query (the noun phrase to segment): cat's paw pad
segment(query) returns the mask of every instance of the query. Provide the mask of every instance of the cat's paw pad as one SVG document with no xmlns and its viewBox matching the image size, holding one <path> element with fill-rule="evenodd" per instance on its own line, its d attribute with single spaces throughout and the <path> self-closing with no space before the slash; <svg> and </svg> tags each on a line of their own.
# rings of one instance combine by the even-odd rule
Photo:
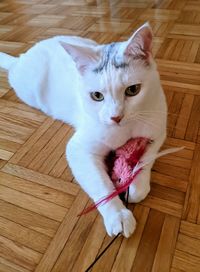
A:
<svg viewBox="0 0 200 272">
<path fill-rule="evenodd" d="M 108 214 L 110 215 L 103 219 L 105 220 L 104 221 L 105 225 L 108 235 L 111 236 L 118 235 L 116 234 L 121 233 L 127 238 L 133 233 L 136 227 L 136 221 L 131 211 L 127 209 L 121 209 L 121 210 L 112 214 Z"/>
</svg>

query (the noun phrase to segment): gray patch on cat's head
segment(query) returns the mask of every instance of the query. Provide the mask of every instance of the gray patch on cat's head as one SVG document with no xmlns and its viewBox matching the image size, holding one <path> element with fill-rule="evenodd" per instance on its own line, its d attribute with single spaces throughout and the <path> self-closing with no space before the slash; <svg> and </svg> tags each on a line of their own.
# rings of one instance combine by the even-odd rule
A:
<svg viewBox="0 0 200 272">
<path fill-rule="evenodd" d="M 100 73 L 104 70 L 107 70 L 108 66 L 112 65 L 113 67 L 117 69 L 122 68 L 122 69 L 127 67 L 128 65 L 128 63 L 125 63 L 125 61 L 117 55 L 117 43 L 110 43 L 112 44 L 105 45 L 103 48 L 103 52 L 101 60 L 99 64 L 93 71 L 96 73 Z"/>
</svg>

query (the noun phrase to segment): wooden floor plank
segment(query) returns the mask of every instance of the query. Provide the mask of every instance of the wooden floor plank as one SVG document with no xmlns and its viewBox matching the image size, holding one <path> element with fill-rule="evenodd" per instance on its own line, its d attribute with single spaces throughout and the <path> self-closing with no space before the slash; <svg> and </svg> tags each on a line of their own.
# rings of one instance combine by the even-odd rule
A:
<svg viewBox="0 0 200 272">
<path fill-rule="evenodd" d="M 43 132 L 43 128 L 42 131 L 42 133 L 45 133 L 42 136 L 40 134 L 41 132 L 39 130 L 39 137 L 40 135 L 41 137 L 37 140 L 39 141 L 32 140 L 34 141 L 34 143 L 31 149 L 29 149 L 28 153 L 27 151 L 21 159 L 19 164 L 25 167 L 29 166 L 30 164 L 33 160 L 40 152 L 43 148 L 55 134 L 59 129 L 62 125 L 62 123 L 58 121 L 52 123 L 51 127 L 48 127 L 47 131 Z M 45 129 L 46 131 L 46 126 Z"/>
<path fill-rule="evenodd" d="M 1 170 L 2 172 L 10 174 L 17 177 L 31 181 L 37 184 L 43 185 L 56 190 L 64 192 L 71 195 L 76 196 L 79 191 L 79 186 L 73 183 L 66 182 L 59 178 L 56 178 L 43 174 L 37 172 L 14 164 L 7 163 Z"/>
<path fill-rule="evenodd" d="M 15 153 L 21 146 L 21 145 L 15 142 L 2 139 L 0 139 L 0 148 L 8 151 L 13 152 L 13 154 L 17 154 Z"/>
<path fill-rule="evenodd" d="M 191 141 L 196 142 L 197 138 L 198 131 L 199 127 L 200 115 L 200 99 L 199 97 L 195 97 L 197 98 L 194 100 L 193 106 L 190 117 L 188 124 L 186 133 L 185 138 L 187 140 Z"/>
<path fill-rule="evenodd" d="M 0 257 L 0 271 L 3 272 L 27 272 L 31 271 L 27 269 L 22 267 L 23 266 L 19 266 L 15 264 L 14 263 Z"/>
<path fill-rule="evenodd" d="M 24 227 L 21 225 L 14 222 L 8 220 L 2 217 L 0 217 L 0 231 L 3 236 L 22 245 L 30 248 L 38 252 L 43 253 L 45 252 L 50 242 L 50 238 L 47 236 L 43 234 L 41 234 L 37 232 Z"/>
<path fill-rule="evenodd" d="M 147 271 L 151 271 L 152 269 L 153 263 L 155 256 L 160 237 L 164 221 L 164 214 L 154 210 L 151 210 L 148 217 L 147 222 L 144 229 L 143 235 L 140 242 L 134 262 L 132 267 L 131 272 Z M 148 258 L 145 257 L 148 252 Z M 154 235 L 150 235 L 153 231 Z"/>
<path fill-rule="evenodd" d="M 13 153 L 9 151 L 2 149 L 0 149 L 0 159 L 5 160 L 9 160 L 13 155 Z"/>
<path fill-rule="evenodd" d="M 2 236 L 0 236 L 0 245 L 1 243 L 0 252 L 0 257 L 4 258 L 15 263 L 16 264 L 25 268 L 29 270 L 33 271 L 36 266 L 39 262 L 41 258 L 41 254 L 17 243 L 10 240 Z"/>
<path fill-rule="evenodd" d="M 55 134 L 50 140 L 44 147 L 44 148 L 40 150 L 40 151 L 37 155 L 31 162 L 28 167 L 31 169 L 36 170 L 42 169 L 45 170 L 46 162 L 56 148 L 59 143 L 62 142 L 63 149 L 64 147 L 63 143 L 65 143 L 65 138 L 63 142 L 63 140 L 69 131 L 69 126 L 67 126 L 63 125 Z M 43 167 L 44 164 L 44 169 Z"/>
<path fill-rule="evenodd" d="M 102 258 L 96 263 L 92 269 L 92 272 L 104 271 L 106 272 L 111 271 L 113 266 L 118 252 L 122 243 L 123 239 L 123 238 L 121 235 L 119 238 L 115 240 L 115 241 L 112 245 L 106 252 Z M 113 238 L 106 236 L 99 251 L 99 253 L 103 251 L 106 247 L 112 240 Z M 108 261 L 109 259 L 109 263 Z"/>
<path fill-rule="evenodd" d="M 137 228 L 135 234 L 129 239 L 125 239 L 123 240 L 120 248 L 113 266 L 111 271 L 113 272 L 118 270 L 119 271 L 130 271 L 134 261 L 138 248 L 143 232 L 148 216 L 149 212 L 149 208 L 147 207 L 143 207 L 139 205 L 137 205 L 134 210 L 134 215 L 137 220 Z"/>
<path fill-rule="evenodd" d="M 185 199 L 184 211 L 183 215 L 183 219 L 185 219 L 189 221 L 190 222 L 196 223 L 198 219 L 198 214 L 200 202 L 200 189 L 199 191 L 200 185 L 200 169 L 199 165 L 200 157 L 200 144 L 196 145 L 196 150 L 195 150 L 193 162 L 190 176 L 189 181 L 189 186 L 187 191 L 187 195 Z"/>
<path fill-rule="evenodd" d="M 198 272 L 200 267 L 200 259 L 197 257 L 187 253 L 177 250 L 176 249 L 172 265 L 172 267 L 178 269 L 179 272 L 180 270 L 186 272 L 188 271 L 193 272 Z"/>
<path fill-rule="evenodd" d="M 0 199 L 3 200 L 20 207 L 25 207 L 31 211 L 35 212 L 42 215 L 54 220 L 58 221 L 62 221 L 64 217 L 66 212 L 66 208 L 57 205 L 53 203 L 48 202 L 30 195 L 11 189 L 5 186 L 0 185 Z"/>
<path fill-rule="evenodd" d="M 19 151 L 15 153 L 15 154 L 10 161 L 10 162 L 14 163 L 18 163 L 21 159 L 32 147 L 34 143 L 36 143 L 43 133 L 53 124 L 53 120 L 49 118 L 35 131 L 35 132 L 27 141 Z"/>
<path fill-rule="evenodd" d="M 45 270 L 46 272 L 51 271 L 55 263 L 61 252 L 63 248 L 79 218 L 77 216 L 84 208 L 88 200 L 88 199 L 84 193 L 80 192 L 75 200 L 75 203 L 66 215 L 56 234 L 49 247 L 43 256 L 40 262 L 35 271 L 36 272 L 41 272 Z"/>
<path fill-rule="evenodd" d="M 179 192 L 179 191 L 156 184 L 152 184 L 150 195 L 151 196 L 159 198 L 165 200 L 169 200 L 169 198 L 171 202 L 177 203 L 183 205 L 184 201 L 185 195 L 183 192 Z"/>
<path fill-rule="evenodd" d="M 29 210 L 21 208 L 10 203 L 0 200 L 0 212 L 1 216 L 28 228 L 44 234 L 50 237 L 54 236 L 59 226 L 58 222 L 48 218 L 40 215 Z"/>
<path fill-rule="evenodd" d="M 180 220 L 177 218 L 172 216 L 166 215 L 165 218 L 160 238 L 159 242 L 154 261 L 152 269 L 152 272 L 163 271 L 161 272 L 166 272 L 170 271 L 173 255 L 175 249 L 176 243 L 179 227 Z"/>
<path fill-rule="evenodd" d="M 160 172 L 153 171 L 152 174 L 152 178 L 151 182 L 154 183 L 162 185 L 168 188 L 171 188 L 179 191 L 180 192 L 186 192 L 187 188 L 188 182 L 184 180 L 172 177 L 171 176 L 159 173 Z"/>
<path fill-rule="evenodd" d="M 0 185 L 2 185 L 10 188 L 24 193 L 30 195 L 37 197 L 37 198 L 45 200 L 54 203 L 63 207 L 69 208 L 73 202 L 74 198 L 73 196 L 56 190 L 48 187 L 37 184 L 34 183 L 17 177 L 12 177 L 14 176 L 4 173 L 0 172 Z"/>
<path fill-rule="evenodd" d="M 84 272 L 94 260 L 98 253 L 105 237 L 106 233 L 104 228 L 102 225 L 102 220 L 101 216 L 98 216 L 95 220 L 90 232 L 85 243 L 80 252 L 76 262 L 72 269 L 72 271 L 80 271 Z M 92 250 L 88 251 L 89 247 Z"/>
<path fill-rule="evenodd" d="M 181 251 L 188 253 L 195 256 L 200 257 L 200 240 L 190 237 L 187 236 L 183 234 L 179 234 L 178 237 L 176 248 Z"/>
</svg>

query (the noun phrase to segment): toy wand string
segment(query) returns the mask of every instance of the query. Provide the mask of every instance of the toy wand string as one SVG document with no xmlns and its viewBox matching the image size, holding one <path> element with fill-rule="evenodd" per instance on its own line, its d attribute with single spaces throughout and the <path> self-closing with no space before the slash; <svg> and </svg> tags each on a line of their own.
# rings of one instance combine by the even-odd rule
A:
<svg viewBox="0 0 200 272">
<path fill-rule="evenodd" d="M 89 272 L 95 264 L 107 250 L 114 242 L 120 235 L 123 235 L 120 233 L 118 233 L 111 241 L 104 249 L 95 259 L 91 264 L 85 271 L 85 272 Z M 129 188 L 128 186 L 127 193 L 127 194 L 125 202 L 126 208 L 128 205 L 129 189 Z"/>
</svg>

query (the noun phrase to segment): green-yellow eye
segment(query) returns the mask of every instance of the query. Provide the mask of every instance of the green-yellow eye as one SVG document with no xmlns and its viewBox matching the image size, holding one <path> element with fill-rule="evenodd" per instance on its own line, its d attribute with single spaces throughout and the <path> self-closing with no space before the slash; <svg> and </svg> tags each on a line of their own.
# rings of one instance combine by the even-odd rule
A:
<svg viewBox="0 0 200 272">
<path fill-rule="evenodd" d="M 141 87 L 141 84 L 134 84 L 136 85 L 129 86 L 125 91 L 125 95 L 128 96 L 133 96 L 137 95 L 140 91 Z"/>
<path fill-rule="evenodd" d="M 100 102 L 100 101 L 104 100 L 104 97 L 102 93 L 98 92 L 91 92 L 90 95 L 93 100 L 96 101 Z"/>
</svg>

